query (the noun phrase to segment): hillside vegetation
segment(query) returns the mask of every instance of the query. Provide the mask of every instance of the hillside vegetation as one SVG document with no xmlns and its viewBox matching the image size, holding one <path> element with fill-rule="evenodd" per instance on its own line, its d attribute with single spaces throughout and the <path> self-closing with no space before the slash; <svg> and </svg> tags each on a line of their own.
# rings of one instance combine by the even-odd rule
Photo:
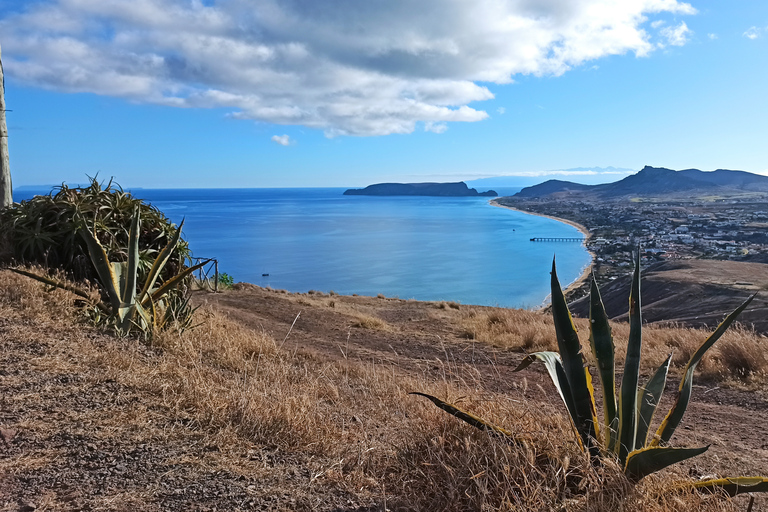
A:
<svg viewBox="0 0 768 512">
<path fill-rule="evenodd" d="M 551 319 L 535 312 L 378 298 L 286 293 L 242 284 L 226 294 L 197 294 L 196 330 L 164 331 L 147 345 L 132 338 L 115 338 L 84 324 L 71 296 L 61 290 L 50 291 L 24 277 L 4 272 L 0 274 L 0 386 L 4 391 L 0 433 L 0 504 L 4 510 L 591 510 L 744 510 L 749 498 L 701 494 L 679 488 L 679 482 L 704 474 L 768 473 L 762 446 L 768 414 L 761 396 L 739 390 L 763 388 L 766 374 L 765 361 L 743 370 L 727 365 L 739 354 L 748 361 L 762 351 L 763 338 L 741 329 L 731 332 L 703 363 L 694 403 L 678 444 L 714 444 L 708 453 L 691 464 L 672 467 L 631 487 L 616 466 L 593 467 L 574 443 L 570 425 L 543 370 L 510 375 L 525 351 L 554 347 Z M 707 334 L 695 329 L 648 328 L 643 360 L 654 366 L 674 347 L 673 372 L 679 373 L 683 359 Z M 450 400 L 521 435 L 527 440 L 516 446 L 473 429 L 407 393 L 418 390 Z M 613 324 L 616 340 L 625 340 L 625 324 Z M 583 333 L 587 321 L 577 321 Z"/>
</svg>

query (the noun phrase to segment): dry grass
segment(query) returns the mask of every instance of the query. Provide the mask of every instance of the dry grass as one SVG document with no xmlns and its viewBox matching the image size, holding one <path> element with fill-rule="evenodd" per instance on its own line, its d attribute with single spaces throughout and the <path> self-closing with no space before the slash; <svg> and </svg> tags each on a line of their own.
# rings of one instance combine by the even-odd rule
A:
<svg viewBox="0 0 768 512">
<path fill-rule="evenodd" d="M 557 346 L 554 328 L 551 321 L 547 316 L 526 310 L 512 309 L 472 309 L 466 313 L 462 321 L 462 326 L 466 338 L 484 342 L 501 348 L 522 350 L 528 352 L 547 350 L 556 350 Z"/>
<path fill-rule="evenodd" d="M 365 329 L 376 330 L 392 330 L 392 328 L 387 322 L 380 318 L 375 316 L 369 315 L 365 315 L 361 314 L 357 316 L 357 320 L 352 323 L 352 327 L 356 327 Z"/>
<path fill-rule="evenodd" d="M 461 324 L 465 337 L 499 347 L 528 353 L 542 350 L 557 351 L 557 344 L 553 325 L 550 316 L 524 310 L 483 308 L 471 310 L 464 314 Z M 725 382 L 737 387 L 757 388 L 768 384 L 768 358 L 766 352 L 768 341 L 766 337 L 737 324 L 728 330 L 713 348 L 709 350 L 698 366 L 697 378 L 718 382 Z M 642 371 L 647 374 L 659 367 L 669 354 L 673 354 L 672 363 L 673 372 L 683 369 L 692 355 L 710 334 L 711 330 L 675 326 L 647 325 L 643 328 Z M 612 322 L 612 331 L 616 345 L 616 361 L 624 361 L 629 333 L 629 323 Z M 580 334 L 585 356 L 594 368 L 594 363 L 588 341 L 589 326 L 588 320 L 576 318 L 574 322 Z"/>
<path fill-rule="evenodd" d="M 148 403 L 138 404 L 145 409 L 160 408 L 198 430 L 209 445 L 270 447 L 299 457 L 308 470 L 303 481 L 308 493 L 331 487 L 394 510 L 554 510 L 595 511 L 640 510 L 720 511 L 736 509 L 730 500 L 688 492 L 670 493 L 679 474 L 669 470 L 632 489 L 615 466 L 595 469 L 574 446 L 571 429 L 556 403 L 538 403 L 527 398 L 525 388 L 508 395 L 481 393 L 449 381 L 404 374 L 399 368 L 347 360 L 325 361 L 292 351 L 263 333 L 247 329 L 207 308 L 197 312 L 199 327 L 191 332 L 162 334 L 150 351 L 138 351 L 134 339 L 98 346 L 75 321 L 75 308 L 63 292 L 46 293 L 35 283 L 3 273 L 0 277 L 0 302 L 3 314 L 57 328 L 68 336 L 91 371 L 144 394 Z M 467 313 L 467 328 L 474 338 L 528 350 L 552 349 L 551 325 L 538 314 L 516 311 L 501 311 L 488 314 Z M 418 397 L 406 395 L 413 389 L 446 398 L 523 436 L 527 441 L 514 445 L 469 428 Z M 687 333 L 674 341 L 656 333 L 665 344 L 684 344 Z M 135 421 L 137 404 L 126 405 L 125 415 Z M 745 331 L 743 340 L 732 341 L 733 347 L 743 347 L 750 338 Z M 163 442 L 159 437 L 146 442 Z"/>
</svg>

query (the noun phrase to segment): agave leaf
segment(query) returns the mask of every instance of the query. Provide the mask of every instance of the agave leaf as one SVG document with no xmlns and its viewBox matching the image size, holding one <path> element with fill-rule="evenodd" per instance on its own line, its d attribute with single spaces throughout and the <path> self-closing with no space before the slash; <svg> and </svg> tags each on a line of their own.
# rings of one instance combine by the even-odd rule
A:
<svg viewBox="0 0 768 512">
<path fill-rule="evenodd" d="M 514 440 L 515 438 L 512 432 L 492 424 L 470 413 L 464 411 L 451 404 L 441 400 L 433 396 L 419 392 L 411 392 L 408 394 L 423 396 L 431 401 L 439 408 L 460 419 L 474 427 L 480 430 L 493 432 Z"/>
<path fill-rule="evenodd" d="M 127 335 L 130 331 L 135 313 L 136 309 L 136 303 L 131 304 L 123 304 L 118 308 L 117 312 L 116 331 L 121 335 Z"/>
<path fill-rule="evenodd" d="M 154 287 L 156 282 L 162 271 L 176 247 L 180 238 L 184 221 L 183 219 L 171 239 L 156 257 L 148 274 L 144 285 L 139 296 L 144 298 Z"/>
<path fill-rule="evenodd" d="M 725 478 L 702 481 L 691 484 L 693 488 L 709 492 L 724 492 L 732 497 L 742 493 L 759 492 L 768 492 L 768 478 L 764 477 L 734 477 L 732 478 Z"/>
<path fill-rule="evenodd" d="M 696 367 L 706 352 L 722 335 L 754 298 L 757 294 L 753 294 L 741 305 L 724 319 L 713 333 L 708 337 L 691 357 L 685 368 L 683 377 L 680 384 L 677 397 L 674 404 L 660 425 L 651 444 L 655 446 L 669 441 L 680 422 L 687 408 L 691 394 L 694 374 Z"/>
<path fill-rule="evenodd" d="M 637 412 L 638 414 L 637 431 L 635 449 L 643 448 L 647 441 L 647 434 L 658 404 L 663 393 L 665 385 L 672 354 L 667 358 L 651 377 L 638 396 Z"/>
<path fill-rule="evenodd" d="M 580 435 L 585 446 L 594 457 L 600 453 L 594 442 L 597 438 L 595 408 L 593 397 L 586 380 L 584 364 L 579 338 L 558 279 L 554 259 L 551 275 L 551 290 L 552 310 L 559 350 L 562 360 L 562 366 L 571 389 L 574 409 L 572 416 L 576 428 Z"/>
<path fill-rule="evenodd" d="M 676 463 L 698 455 L 706 451 L 709 446 L 697 448 L 684 448 L 662 447 L 654 446 L 656 447 L 648 447 L 633 451 L 628 455 L 625 466 L 624 472 L 630 481 L 636 482 L 648 475 Z"/>
<path fill-rule="evenodd" d="M 121 301 L 118 292 L 119 287 L 117 279 L 104 248 L 89 229 L 82 227 L 78 230 L 86 242 L 91 260 L 95 267 L 101 283 L 108 295 L 113 311 L 117 311 L 120 306 Z"/>
<path fill-rule="evenodd" d="M 138 324 L 141 331 L 150 338 L 151 338 L 156 330 L 155 316 L 154 307 L 151 314 L 137 302 L 135 306 L 136 313 L 138 314 L 139 324 Z"/>
<path fill-rule="evenodd" d="M 129 233 L 128 250 L 128 259 L 124 279 L 124 288 L 122 288 L 122 301 L 133 305 L 136 301 L 136 294 L 139 258 L 139 244 L 140 216 L 138 208 L 134 212 Z"/>
<path fill-rule="evenodd" d="M 576 425 L 576 412 L 570 385 L 564 371 L 559 353 L 550 351 L 544 351 L 528 354 L 512 372 L 520 371 L 526 368 L 534 361 L 539 360 L 544 363 L 553 383 L 567 408 L 572 425 L 577 434 L 577 439 L 582 449 L 584 448 L 584 441 Z"/>
<path fill-rule="evenodd" d="M 164 282 L 162 286 L 148 294 L 141 297 L 140 304 L 146 308 L 149 301 L 155 301 L 164 296 L 169 290 L 173 289 L 185 278 L 192 273 L 211 261 L 207 260 L 185 269 L 175 276 Z"/>
<path fill-rule="evenodd" d="M 615 442 L 611 442 L 611 436 L 615 437 L 615 433 L 609 428 L 616 416 L 614 344 L 608 319 L 600 294 L 599 289 L 593 276 L 590 295 L 590 345 L 598 367 L 598 374 L 602 388 L 604 419 L 604 424 L 606 428 L 606 446 L 611 447 Z"/>
<path fill-rule="evenodd" d="M 636 429 L 637 425 L 636 408 L 637 399 L 642 338 L 642 324 L 640 298 L 640 262 L 638 249 L 629 300 L 629 318 L 630 328 L 623 376 L 619 396 L 619 415 L 618 450 L 619 460 L 623 462 L 627 460 L 627 455 L 635 446 Z"/>
<path fill-rule="evenodd" d="M 85 299 L 89 302 L 93 303 L 93 296 L 86 290 L 81 289 L 64 282 L 45 276 L 36 274 L 22 269 L 14 268 L 8 268 L 8 270 L 33 279 L 48 285 L 68 291 Z M 109 309 L 100 301 L 94 304 L 105 313 Z"/>
</svg>

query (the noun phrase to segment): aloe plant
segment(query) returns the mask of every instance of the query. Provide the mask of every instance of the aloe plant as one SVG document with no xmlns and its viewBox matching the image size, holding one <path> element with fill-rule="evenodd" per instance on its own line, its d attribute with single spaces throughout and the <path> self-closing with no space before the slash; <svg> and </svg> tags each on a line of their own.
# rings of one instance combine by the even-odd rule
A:
<svg viewBox="0 0 768 512">
<path fill-rule="evenodd" d="M 629 317 L 630 329 L 623 375 L 617 395 L 616 390 L 614 340 L 598 287 L 593 278 L 590 295 L 590 346 L 596 362 L 603 400 L 602 422 L 598 420 L 591 375 L 583 360 L 581 344 L 557 276 L 554 261 L 551 276 L 552 309 L 558 345 L 558 352 L 545 351 L 528 354 L 514 371 L 521 371 L 537 360 L 544 364 L 567 409 L 579 446 L 599 462 L 605 457 L 612 457 L 620 463 L 630 482 L 637 482 L 646 476 L 676 463 L 704 453 L 709 447 L 685 448 L 669 446 L 669 442 L 681 420 L 690 401 L 694 371 L 702 358 L 753 299 L 753 295 L 726 317 L 691 357 L 686 365 L 675 402 L 654 434 L 649 438 L 649 429 L 665 386 L 671 359 L 671 354 L 644 384 L 640 383 L 640 356 L 642 341 L 642 325 L 640 295 L 640 267 L 638 250 L 629 299 Z M 732 496 L 746 492 L 768 492 L 768 477 L 737 477 L 702 481 L 690 485 L 701 490 L 722 491 Z M 421 393 L 413 393 L 426 397 L 443 410 L 476 427 L 516 440 L 513 434 L 435 397 Z"/>
<path fill-rule="evenodd" d="M 84 240 L 91 260 L 98 276 L 99 285 L 107 299 L 95 302 L 96 308 L 103 313 L 114 326 L 117 333 L 121 335 L 127 335 L 135 325 L 145 335 L 151 337 L 158 329 L 162 329 L 173 316 L 168 310 L 169 305 L 173 305 L 190 315 L 191 310 L 187 301 L 180 300 L 175 292 L 184 279 L 209 262 L 205 261 L 184 269 L 162 282 L 159 281 L 164 269 L 178 245 L 184 221 L 175 231 L 166 246 L 157 254 L 146 275 L 143 285 L 139 289 L 139 239 L 141 219 L 140 210 L 136 207 L 130 224 L 127 248 L 127 261 L 111 261 L 106 250 L 93 230 L 81 226 L 77 231 Z M 70 291 L 83 298 L 90 299 L 91 295 L 88 291 L 68 283 L 30 272 L 22 269 L 12 268 L 11 270 L 50 285 Z"/>
<path fill-rule="evenodd" d="M 46 195 L 39 195 L 0 211 L 0 236 L 7 236 L 12 240 L 13 258 L 18 264 L 37 264 L 52 268 L 61 269 L 76 280 L 97 278 L 97 274 L 91 265 L 88 248 L 84 239 L 78 232 L 83 217 L 90 220 L 99 240 L 113 261 L 126 261 L 130 225 L 135 209 L 140 210 L 142 220 L 139 235 L 139 279 L 144 280 L 154 257 L 168 242 L 176 231 L 176 227 L 160 210 L 125 191 L 112 181 L 100 183 L 93 177 L 86 187 L 69 187 L 63 184 Z M 180 238 L 173 256 L 164 269 L 162 278 L 173 276 L 181 267 L 189 254 L 188 243 Z"/>
</svg>

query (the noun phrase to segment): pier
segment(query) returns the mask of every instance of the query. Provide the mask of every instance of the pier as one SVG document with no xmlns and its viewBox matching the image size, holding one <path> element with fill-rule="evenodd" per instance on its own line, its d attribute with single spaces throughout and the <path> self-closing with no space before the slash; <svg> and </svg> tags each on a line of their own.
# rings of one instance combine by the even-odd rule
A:
<svg viewBox="0 0 768 512">
<path fill-rule="evenodd" d="M 578 237 L 535 237 L 530 239 L 530 241 L 535 242 L 582 242 L 586 239 Z"/>
</svg>

